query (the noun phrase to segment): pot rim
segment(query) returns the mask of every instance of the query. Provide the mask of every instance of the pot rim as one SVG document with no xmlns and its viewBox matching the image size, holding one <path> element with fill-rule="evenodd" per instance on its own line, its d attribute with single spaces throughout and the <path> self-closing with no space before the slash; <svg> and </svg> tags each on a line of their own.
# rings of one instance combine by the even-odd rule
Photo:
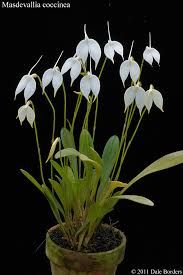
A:
<svg viewBox="0 0 183 275">
<path fill-rule="evenodd" d="M 89 255 L 93 256 L 101 254 L 99 255 L 103 256 L 102 255 L 110 254 L 118 250 L 122 249 L 122 247 L 126 246 L 126 242 L 127 240 L 125 234 L 119 229 L 112 226 L 112 228 L 120 234 L 122 238 L 121 241 L 120 245 L 119 245 L 113 249 L 107 251 L 95 252 L 83 252 L 75 250 L 71 250 L 58 245 L 53 241 L 51 239 L 49 233 L 61 225 L 57 224 L 48 229 L 48 230 L 46 234 L 46 238 L 49 238 L 53 243 L 56 246 L 63 251 L 71 253 L 77 253 L 81 255 Z M 105 224 L 102 225 L 109 227 L 111 227 L 111 225 Z"/>
</svg>

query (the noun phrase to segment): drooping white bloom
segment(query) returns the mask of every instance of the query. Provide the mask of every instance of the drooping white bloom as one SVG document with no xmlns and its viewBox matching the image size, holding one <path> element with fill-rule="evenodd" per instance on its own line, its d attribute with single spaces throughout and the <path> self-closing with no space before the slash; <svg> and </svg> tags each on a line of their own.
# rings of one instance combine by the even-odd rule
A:
<svg viewBox="0 0 183 275">
<path fill-rule="evenodd" d="M 123 59 L 123 48 L 122 44 L 116 41 L 112 41 L 111 39 L 109 26 L 109 22 L 107 22 L 108 30 L 109 39 L 107 44 L 104 47 L 104 52 L 107 58 L 109 58 L 114 64 L 114 58 L 113 60 L 115 52 L 117 52 Z"/>
<path fill-rule="evenodd" d="M 86 62 L 88 55 L 88 53 L 93 60 L 94 60 L 95 64 L 95 70 L 97 66 L 101 56 L 101 49 L 97 41 L 89 38 L 86 32 L 86 25 L 85 23 L 84 28 L 85 39 L 79 42 L 76 48 L 76 52 L 77 56 L 81 58 L 84 64 Z"/>
<path fill-rule="evenodd" d="M 156 49 L 151 47 L 151 33 L 149 33 L 149 46 L 146 46 L 145 51 L 144 49 L 143 56 L 144 60 L 150 64 L 151 66 L 153 62 L 153 58 L 159 65 L 160 61 L 160 54 Z"/>
<path fill-rule="evenodd" d="M 132 43 L 132 44 L 128 59 L 123 62 L 122 63 L 120 67 L 120 76 L 124 86 L 125 86 L 125 81 L 127 78 L 129 74 L 134 83 L 138 80 L 140 73 L 140 68 L 138 64 L 133 58 L 131 55 L 133 44 L 134 40 Z"/>
<path fill-rule="evenodd" d="M 67 59 L 64 63 L 62 67 L 61 72 L 62 75 L 68 71 L 69 70 L 70 70 L 71 84 L 72 85 L 74 81 L 79 75 L 81 71 L 81 61 L 80 63 L 79 58 L 74 56 L 75 57 L 71 57 Z"/>
<path fill-rule="evenodd" d="M 59 88 L 62 84 L 63 80 L 63 77 L 61 73 L 57 64 L 63 52 L 64 51 L 62 51 L 53 68 L 47 69 L 44 73 L 42 77 L 42 87 L 43 91 L 45 90 L 46 86 L 48 86 L 52 81 L 52 85 L 54 89 L 54 96 L 56 96 L 56 94 Z"/>
<path fill-rule="evenodd" d="M 18 110 L 18 117 L 20 121 L 20 122 L 22 126 L 22 122 L 26 119 L 24 118 L 27 118 L 27 120 L 31 126 L 32 127 L 33 127 L 33 123 L 35 119 L 35 115 L 34 110 L 28 105 L 30 105 L 30 101 L 28 101 L 25 105 L 21 106 Z"/>
<path fill-rule="evenodd" d="M 100 89 L 100 83 L 99 78 L 95 75 L 94 75 L 90 72 L 89 72 L 81 79 L 80 84 L 80 88 L 81 92 L 86 99 L 89 100 L 89 95 L 91 91 L 95 95 L 95 99 L 93 100 L 95 100 L 99 93 Z"/>
<path fill-rule="evenodd" d="M 151 83 L 149 90 L 146 91 L 145 98 L 145 105 L 149 113 L 152 106 L 152 105 L 154 101 L 154 103 L 163 113 L 163 98 L 161 94 L 158 90 L 154 89 L 153 85 Z"/>
<path fill-rule="evenodd" d="M 33 73 L 32 75 L 30 74 L 33 69 L 38 63 L 42 57 L 43 56 L 41 56 L 36 63 L 30 70 L 27 75 L 24 75 L 19 82 L 15 92 L 15 99 L 18 94 L 24 90 L 24 95 L 25 101 L 26 103 L 35 92 L 36 90 L 36 82 L 34 78 L 35 75 Z"/>
<path fill-rule="evenodd" d="M 135 86 L 134 86 L 129 87 L 127 90 L 126 90 L 124 95 L 125 109 L 126 110 L 129 105 L 135 100 L 138 110 L 139 108 L 140 115 L 145 104 L 145 90 L 141 87 L 140 87 L 138 82 Z"/>
</svg>

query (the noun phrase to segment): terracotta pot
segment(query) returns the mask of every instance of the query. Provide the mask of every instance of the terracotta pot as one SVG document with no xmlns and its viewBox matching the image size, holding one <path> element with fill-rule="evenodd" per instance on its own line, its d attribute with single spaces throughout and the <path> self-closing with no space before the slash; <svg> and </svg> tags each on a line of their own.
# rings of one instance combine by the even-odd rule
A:
<svg viewBox="0 0 183 275">
<path fill-rule="evenodd" d="M 112 250 L 107 251 L 103 252 L 93 253 L 83 253 L 66 249 L 59 246 L 52 241 L 49 235 L 49 232 L 56 229 L 57 225 L 48 230 L 46 237 L 46 254 L 50 261 L 52 275 L 115 275 L 116 273 L 117 267 L 122 261 L 124 257 L 126 244 L 126 238 L 124 233 L 114 227 L 114 231 L 119 233 L 122 237 L 122 241 L 120 245 Z"/>
</svg>

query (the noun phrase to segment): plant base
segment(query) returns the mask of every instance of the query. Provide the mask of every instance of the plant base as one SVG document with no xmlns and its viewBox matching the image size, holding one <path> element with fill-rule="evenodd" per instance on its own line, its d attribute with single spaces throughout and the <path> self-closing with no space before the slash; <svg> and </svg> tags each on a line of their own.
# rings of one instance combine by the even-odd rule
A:
<svg viewBox="0 0 183 275">
<path fill-rule="evenodd" d="M 61 247 L 54 243 L 51 239 L 49 233 L 57 227 L 59 226 L 57 225 L 49 229 L 47 233 L 46 238 L 46 254 L 50 261 L 52 275 L 116 275 L 117 266 L 121 263 L 123 259 L 125 254 L 126 242 L 126 238 L 124 234 L 119 229 L 114 228 L 114 232 L 117 232 L 121 237 L 121 244 L 117 247 L 111 250 L 102 252 L 94 253 L 85 253 L 69 250 Z M 108 226 L 107 224 L 102 226 Z"/>
</svg>

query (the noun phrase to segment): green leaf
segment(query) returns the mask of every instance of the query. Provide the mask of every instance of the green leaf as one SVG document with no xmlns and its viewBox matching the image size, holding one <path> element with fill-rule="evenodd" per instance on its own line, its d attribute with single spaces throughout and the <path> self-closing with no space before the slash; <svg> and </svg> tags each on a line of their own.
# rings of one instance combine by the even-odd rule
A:
<svg viewBox="0 0 183 275">
<path fill-rule="evenodd" d="M 56 180 L 50 179 L 49 178 L 50 183 L 59 199 L 65 210 L 66 205 L 65 203 L 65 199 L 64 192 L 63 192 L 61 184 L 59 184 Z M 64 216 L 64 211 L 62 207 L 61 206 L 60 210 L 63 216 Z"/>
<path fill-rule="evenodd" d="M 143 177 L 149 174 L 172 167 L 183 163 L 183 150 L 179 151 L 177 151 L 166 155 L 160 158 L 151 164 L 147 167 L 135 177 L 127 184 L 130 185 L 130 186 L 138 180 Z"/>
<path fill-rule="evenodd" d="M 81 132 L 79 142 L 79 152 L 82 153 L 87 156 L 90 157 L 90 152 L 89 148 L 92 147 L 92 148 L 94 147 L 92 138 L 89 132 L 85 129 L 84 128 Z"/>
<path fill-rule="evenodd" d="M 62 222 L 59 211 L 59 209 L 61 213 L 63 210 L 61 206 L 51 192 L 48 187 L 44 184 L 42 184 L 42 189 L 49 203 L 53 213 L 58 223 L 61 224 Z"/>
<path fill-rule="evenodd" d="M 63 191 L 65 195 L 65 203 L 67 208 L 71 208 L 74 202 L 73 200 L 73 196 L 75 193 L 75 188 L 76 188 L 71 180 L 70 180 L 72 176 L 67 173 L 69 169 L 65 168 L 69 166 L 61 167 L 56 161 L 52 160 L 51 159 L 51 163 L 52 165 L 61 177 L 62 179 L 62 185 Z M 71 171 L 72 171 L 70 167 L 69 167 Z"/>
<path fill-rule="evenodd" d="M 134 195 L 122 195 L 120 196 L 114 196 L 110 198 L 113 199 L 125 199 L 129 200 L 142 204 L 150 206 L 154 206 L 154 203 L 150 200 L 142 196 Z"/>
<path fill-rule="evenodd" d="M 65 149 L 70 148 L 76 149 L 74 148 L 76 148 L 73 135 L 68 129 L 64 128 L 62 128 L 61 131 L 61 139 L 63 146 Z M 77 160 L 75 156 L 71 155 L 69 156 L 69 160 L 71 164 L 72 169 L 75 175 L 76 176 L 78 177 Z"/>
<path fill-rule="evenodd" d="M 101 167 L 98 163 L 87 157 L 87 156 L 72 148 L 68 148 L 57 152 L 55 155 L 55 159 L 57 159 L 61 157 L 71 156 L 75 156 L 80 158 L 83 162 L 87 162 L 90 163 L 95 167 L 98 172 L 101 171 Z"/>
<path fill-rule="evenodd" d="M 100 185 L 97 194 L 97 200 L 101 198 L 103 191 L 106 190 L 109 184 L 110 175 L 112 171 L 116 158 L 118 153 L 119 147 L 119 138 L 115 135 L 111 137 L 110 137 L 105 146 L 102 156 L 103 163 L 103 167 L 102 171 Z"/>
<path fill-rule="evenodd" d="M 94 149 L 95 148 L 90 147 L 89 150 L 90 154 L 89 152 L 90 156 L 90 158 L 96 162 L 100 165 L 101 165 L 102 168 L 103 166 L 103 161 L 101 157 L 99 155 Z"/>
<path fill-rule="evenodd" d="M 21 173 L 31 181 L 34 185 L 34 187 L 35 185 L 38 190 L 39 188 L 39 192 L 40 190 L 43 194 L 43 191 L 40 184 L 38 182 L 33 176 L 26 171 L 22 169 L 20 169 Z"/>
<path fill-rule="evenodd" d="M 105 195 L 105 199 L 106 198 L 111 195 L 114 190 L 114 189 L 119 188 L 123 188 L 129 185 L 126 183 L 125 183 L 118 181 L 110 181 L 110 184 L 108 189 Z"/>
</svg>

